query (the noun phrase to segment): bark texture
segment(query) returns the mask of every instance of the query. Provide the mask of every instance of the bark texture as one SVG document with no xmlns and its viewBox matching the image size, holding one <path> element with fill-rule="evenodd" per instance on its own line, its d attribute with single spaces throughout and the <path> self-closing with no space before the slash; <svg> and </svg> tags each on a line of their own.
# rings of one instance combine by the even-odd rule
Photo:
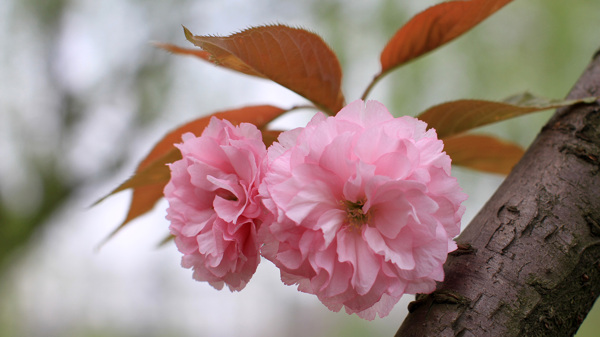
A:
<svg viewBox="0 0 600 337">
<path fill-rule="evenodd" d="M 450 255 L 445 265 L 446 279 L 432 295 L 420 295 L 409 307 L 410 313 L 395 336 L 569 336 L 575 333 L 600 293 L 600 107 L 597 100 L 595 104 L 579 105 L 557 110 L 518 164 L 492 197 L 456 240 L 463 247 Z M 584 73 L 575 85 L 567 98 L 580 98 L 600 95 L 600 57 L 597 53 Z"/>
</svg>

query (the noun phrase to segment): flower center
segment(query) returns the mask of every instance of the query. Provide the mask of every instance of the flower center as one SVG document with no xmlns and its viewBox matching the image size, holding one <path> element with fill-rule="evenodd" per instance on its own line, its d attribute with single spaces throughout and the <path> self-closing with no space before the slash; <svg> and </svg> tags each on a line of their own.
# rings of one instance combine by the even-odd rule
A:
<svg viewBox="0 0 600 337">
<path fill-rule="evenodd" d="M 358 230 L 363 226 L 361 225 L 367 224 L 370 218 L 370 212 L 364 212 L 363 207 L 365 203 L 364 199 L 355 202 L 344 200 L 340 201 L 346 212 L 346 219 L 345 223 L 350 231 Z"/>
</svg>

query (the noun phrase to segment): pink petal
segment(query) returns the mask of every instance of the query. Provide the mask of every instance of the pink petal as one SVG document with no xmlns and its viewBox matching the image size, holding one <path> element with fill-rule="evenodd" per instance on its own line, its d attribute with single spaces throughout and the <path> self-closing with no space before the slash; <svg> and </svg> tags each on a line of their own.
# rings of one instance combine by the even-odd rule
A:
<svg viewBox="0 0 600 337">
<path fill-rule="evenodd" d="M 352 154 L 351 150 L 352 142 L 352 134 L 348 133 L 345 133 L 335 138 L 330 144 L 325 147 L 319 162 L 319 166 L 337 175 L 342 181 L 347 179 L 354 174 L 355 168 L 355 164 L 351 158 Z"/>
<path fill-rule="evenodd" d="M 384 105 L 376 101 L 367 101 L 366 103 L 361 100 L 356 100 L 340 110 L 336 116 L 340 120 L 347 120 L 368 127 L 391 120 L 393 117 Z"/>
<path fill-rule="evenodd" d="M 354 266 L 354 271 L 351 283 L 359 295 L 364 295 L 370 290 L 377 277 L 380 267 L 380 261 L 368 246 L 361 238 L 361 236 L 345 231 L 340 231 L 338 235 L 338 246 L 337 250 L 340 262 L 349 262 Z"/>
<path fill-rule="evenodd" d="M 381 235 L 379 231 L 373 228 L 366 228 L 362 235 L 372 251 L 379 255 L 384 256 L 386 262 L 389 261 L 399 268 L 409 270 L 414 269 L 416 265 L 412 250 L 413 250 L 412 237 L 410 236 L 399 236 L 393 240 L 386 239 Z"/>
<path fill-rule="evenodd" d="M 334 239 L 338 231 L 342 225 L 345 217 L 345 212 L 341 210 L 333 208 L 327 211 L 322 214 L 319 218 L 317 222 L 317 226 L 322 232 L 325 246 L 328 247 Z"/>
<path fill-rule="evenodd" d="M 312 213 L 316 208 L 320 213 L 337 206 L 337 200 L 340 200 L 341 191 L 335 188 L 336 183 L 339 184 L 339 180 L 336 175 L 315 165 L 304 164 L 297 167 L 292 171 L 292 177 L 270 189 L 271 196 L 276 205 L 284 210 L 287 217 L 297 223 L 301 222 Z"/>
</svg>

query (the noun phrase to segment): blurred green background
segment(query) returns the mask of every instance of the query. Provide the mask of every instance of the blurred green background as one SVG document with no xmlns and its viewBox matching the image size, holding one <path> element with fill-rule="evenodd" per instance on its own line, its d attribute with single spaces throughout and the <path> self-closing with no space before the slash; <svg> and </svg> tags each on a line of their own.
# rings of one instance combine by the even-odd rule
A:
<svg viewBox="0 0 600 337">
<path fill-rule="evenodd" d="M 348 102 L 358 98 L 378 68 L 378 55 L 388 39 L 408 18 L 438 1 L 424 0 L 380 0 L 369 2 L 350 0 L 167 1 L 149 0 L 5 0 L 0 3 L 0 263 L 0 336 L 392 336 L 402 321 L 412 296 L 405 296 L 388 317 L 369 322 L 345 314 L 328 312 L 315 298 L 280 284 L 276 269 L 266 262 L 243 293 L 231 294 L 191 280 L 191 271 L 179 268 L 179 256 L 174 246 L 154 248 L 167 232 L 164 202 L 152 214 L 142 217 L 98 250 L 98 245 L 124 217 L 129 196 L 124 192 L 91 209 L 90 205 L 129 176 L 140 159 L 166 131 L 189 119 L 223 109 L 258 103 L 292 106 L 304 100 L 277 85 L 240 75 L 186 57 L 174 56 L 151 47 L 150 40 L 189 46 L 182 35 L 181 23 L 197 34 L 228 34 L 256 24 L 281 23 L 307 28 L 323 36 L 340 57 L 344 71 L 344 88 Z M 462 38 L 392 73 L 375 88 L 370 97 L 381 101 L 397 115 L 414 115 L 433 104 L 460 98 L 501 99 L 527 90 L 551 98 L 564 98 L 600 44 L 600 1 L 522 0 L 512 3 Z M 503 178 L 461 169 L 453 170 L 469 196 L 464 225 L 469 222 Z M 544 112 L 482 129 L 527 146 L 552 112 Z M 600 328 L 599 312 L 592 312 L 576 336 L 596 336 Z M 277 123 L 296 126 L 310 116 L 300 111 Z"/>
</svg>

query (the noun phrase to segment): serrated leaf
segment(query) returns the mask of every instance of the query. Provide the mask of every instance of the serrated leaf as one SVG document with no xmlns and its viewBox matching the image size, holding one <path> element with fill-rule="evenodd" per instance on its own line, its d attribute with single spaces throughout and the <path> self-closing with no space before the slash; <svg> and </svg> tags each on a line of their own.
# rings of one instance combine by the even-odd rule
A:
<svg viewBox="0 0 600 337">
<path fill-rule="evenodd" d="M 598 98 L 594 97 L 574 100 L 552 100 L 534 96 L 527 93 L 509 97 L 506 101 L 500 102 L 481 100 L 473 100 L 469 99 L 453 101 L 444 103 L 432 107 L 416 117 L 419 119 L 426 122 L 430 127 L 436 129 L 439 138 L 445 138 L 478 127 L 516 117 L 531 113 L 550 109 L 554 109 L 579 103 L 589 103 L 593 102 Z"/>
<path fill-rule="evenodd" d="M 519 145 L 502 140 L 491 136 L 481 135 L 460 135 L 444 139 L 444 150 L 452 159 L 452 164 L 457 165 L 484 172 L 502 174 L 508 174 L 524 154 L 524 150 Z"/>
<path fill-rule="evenodd" d="M 211 54 L 210 60 L 215 64 L 244 73 L 267 78 L 297 93 L 311 101 L 319 108 L 331 114 L 340 110 L 344 104 L 344 99 L 341 89 L 342 70 L 338 60 L 335 54 L 319 36 L 306 30 L 280 25 L 254 27 L 229 36 L 195 36 L 184 27 L 184 31 L 187 39 L 205 51 Z"/>
<path fill-rule="evenodd" d="M 205 61 L 213 63 L 224 68 L 233 69 L 226 64 L 213 62 L 213 58 L 211 53 L 200 49 L 183 48 L 172 44 L 162 43 L 154 43 L 154 45 L 160 48 L 175 54 L 193 56 L 197 57 Z M 241 65 L 236 70 L 245 74 L 262 78 L 266 78 L 263 74 L 259 73 L 248 67 Z"/>
<path fill-rule="evenodd" d="M 380 60 L 382 69 L 380 73 L 385 73 L 422 55 L 458 37 L 466 32 L 513 0 L 470 0 L 468 1 L 455 1 L 445 2 L 431 7 L 416 15 L 395 33 L 381 53 Z"/>
<path fill-rule="evenodd" d="M 164 187 L 170 178 L 170 171 L 166 164 L 181 159 L 181 154 L 174 144 L 181 142 L 181 137 L 184 133 L 191 132 L 197 135 L 201 134 L 213 116 L 222 119 L 226 119 L 235 125 L 246 122 L 254 124 L 259 128 L 263 128 L 271 121 L 285 112 L 286 110 L 270 105 L 259 105 L 224 111 L 194 120 L 181 126 L 168 134 L 156 144 L 150 152 L 138 166 L 134 175 L 106 196 L 100 199 L 97 203 L 114 194 L 133 187 L 133 194 L 128 213 L 125 219 L 109 236 L 107 240 L 132 220 L 151 210 L 162 197 Z"/>
</svg>

